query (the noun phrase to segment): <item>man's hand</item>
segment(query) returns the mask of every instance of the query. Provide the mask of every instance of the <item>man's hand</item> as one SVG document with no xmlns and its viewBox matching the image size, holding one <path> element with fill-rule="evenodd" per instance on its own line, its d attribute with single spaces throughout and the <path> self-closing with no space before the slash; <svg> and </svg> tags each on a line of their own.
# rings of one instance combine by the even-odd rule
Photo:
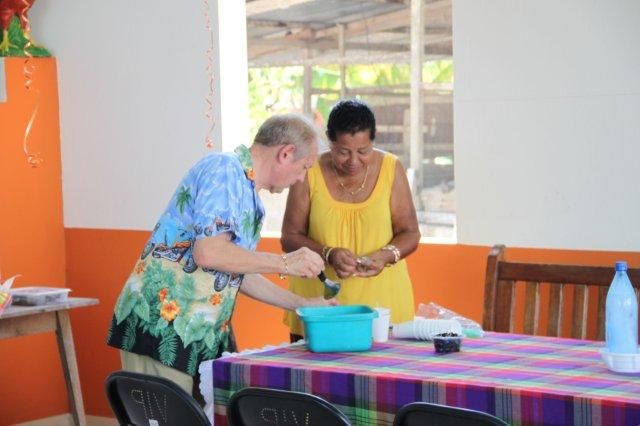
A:
<svg viewBox="0 0 640 426">
<path fill-rule="evenodd" d="M 298 276 L 306 278 L 312 278 L 317 276 L 324 268 L 324 262 L 319 254 L 305 247 L 301 247 L 300 249 L 286 254 L 286 262 L 289 276 L 290 275 Z"/>
<path fill-rule="evenodd" d="M 310 298 L 304 299 L 304 303 L 303 306 L 336 306 L 340 304 L 338 300 L 334 298 L 330 299 L 325 299 L 322 297 L 313 297 L 315 298 Z"/>
<path fill-rule="evenodd" d="M 293 293 L 275 284 L 261 275 L 257 274 L 246 274 L 239 291 L 252 298 L 271 305 L 291 311 L 295 311 L 298 307 L 309 306 L 330 306 L 339 304 L 336 299 L 325 300 L 324 298 L 320 297 L 311 298 L 307 299 Z"/>
</svg>

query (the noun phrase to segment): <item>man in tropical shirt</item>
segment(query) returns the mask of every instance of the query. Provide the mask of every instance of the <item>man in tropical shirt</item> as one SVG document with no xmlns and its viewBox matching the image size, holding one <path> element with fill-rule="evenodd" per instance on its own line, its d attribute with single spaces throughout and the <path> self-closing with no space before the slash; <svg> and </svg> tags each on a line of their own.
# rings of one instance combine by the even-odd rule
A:
<svg viewBox="0 0 640 426">
<path fill-rule="evenodd" d="M 205 157 L 189 170 L 181 182 L 155 227 L 117 301 L 108 335 L 108 344 L 121 350 L 123 369 L 167 377 L 191 393 L 200 362 L 218 357 L 227 347 L 230 320 L 238 290 L 253 298 L 289 310 L 306 305 L 334 304 L 335 300 L 305 299 L 279 287 L 263 277 L 260 273 L 276 273 L 307 277 L 317 276 L 325 265 L 318 254 L 306 248 L 280 255 L 255 251 L 265 211 L 257 192 L 263 188 L 275 194 L 302 179 L 317 157 L 319 137 L 312 123 L 302 116 L 290 114 L 271 117 L 261 126 L 251 147 L 239 146 L 234 153 L 214 153 Z"/>
</svg>

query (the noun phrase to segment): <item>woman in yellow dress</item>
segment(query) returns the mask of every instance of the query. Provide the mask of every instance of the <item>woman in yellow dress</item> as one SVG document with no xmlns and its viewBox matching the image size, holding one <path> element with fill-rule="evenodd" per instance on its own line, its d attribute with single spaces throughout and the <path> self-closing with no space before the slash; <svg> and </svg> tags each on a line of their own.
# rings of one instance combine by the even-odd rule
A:
<svg viewBox="0 0 640 426">
<path fill-rule="evenodd" d="M 374 115 L 369 106 L 358 99 L 341 100 L 332 108 L 327 125 L 327 136 L 330 142 L 330 150 L 320 155 L 315 165 L 308 170 L 306 179 L 290 188 L 283 222 L 281 243 L 286 253 L 304 246 L 319 253 L 326 262 L 326 276 L 343 284 L 337 298 L 341 304 L 364 304 L 369 306 L 390 308 L 392 324 L 407 321 L 414 317 L 414 303 L 412 286 L 404 258 L 416 249 L 420 238 L 418 223 L 411 193 L 405 171 L 395 156 L 374 147 L 376 129 Z M 323 285 L 319 280 L 291 277 L 290 290 L 298 295 L 310 297 L 323 295 Z M 303 327 L 295 313 L 286 313 L 284 322 L 290 327 L 292 341 L 303 335 Z"/>
</svg>

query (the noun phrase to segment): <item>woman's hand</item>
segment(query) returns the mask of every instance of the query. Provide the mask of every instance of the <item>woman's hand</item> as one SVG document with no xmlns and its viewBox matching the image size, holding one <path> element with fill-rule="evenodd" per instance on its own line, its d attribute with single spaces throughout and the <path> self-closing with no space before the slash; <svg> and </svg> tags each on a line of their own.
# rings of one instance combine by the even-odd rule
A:
<svg viewBox="0 0 640 426">
<path fill-rule="evenodd" d="M 346 278 L 355 274 L 358 265 L 356 256 L 350 250 L 343 248 L 334 248 L 330 253 L 329 258 L 329 262 L 334 268 L 339 278 Z"/>
<path fill-rule="evenodd" d="M 361 277 L 370 277 L 378 275 L 384 268 L 386 264 L 383 253 L 378 257 L 376 252 L 369 256 L 364 256 L 358 259 L 358 264 L 355 275 Z"/>
</svg>

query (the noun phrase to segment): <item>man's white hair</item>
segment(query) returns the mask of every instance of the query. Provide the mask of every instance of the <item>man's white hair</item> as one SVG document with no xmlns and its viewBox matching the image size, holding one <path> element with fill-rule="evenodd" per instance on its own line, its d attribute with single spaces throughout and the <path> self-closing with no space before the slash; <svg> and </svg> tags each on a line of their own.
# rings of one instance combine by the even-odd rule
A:
<svg viewBox="0 0 640 426">
<path fill-rule="evenodd" d="M 319 134 L 312 121 L 302 115 L 292 113 L 275 115 L 267 119 L 260 127 L 254 139 L 254 143 L 269 147 L 281 145 L 291 144 L 295 146 L 295 158 L 300 158 L 309 154 L 312 144 L 320 139 Z"/>
</svg>

